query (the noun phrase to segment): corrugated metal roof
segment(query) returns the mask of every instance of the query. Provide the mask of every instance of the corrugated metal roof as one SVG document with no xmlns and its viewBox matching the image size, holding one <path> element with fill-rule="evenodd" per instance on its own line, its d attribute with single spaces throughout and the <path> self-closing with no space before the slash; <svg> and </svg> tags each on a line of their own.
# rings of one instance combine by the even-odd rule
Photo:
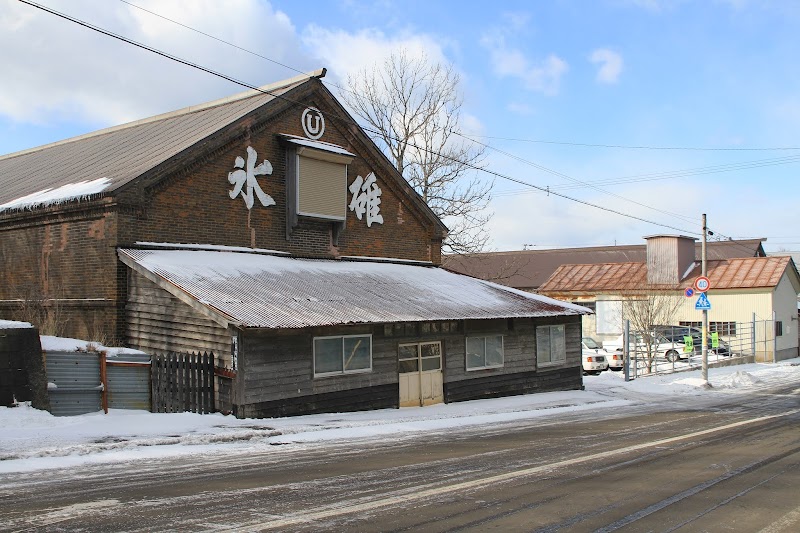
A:
<svg viewBox="0 0 800 533">
<path fill-rule="evenodd" d="M 217 251 L 120 249 L 119 254 L 122 261 L 144 274 L 155 275 L 165 288 L 189 294 L 198 305 L 206 306 L 244 327 L 289 328 L 357 323 L 388 323 L 392 322 L 576 315 L 588 313 L 587 309 L 541 296 L 523 292 L 432 267 L 376 262 L 300 259 L 259 254 Z"/>
<path fill-rule="evenodd" d="M 588 265 L 579 264 L 561 265 L 539 289 L 542 293 L 561 293 L 570 292 L 597 293 L 605 291 L 624 291 L 647 288 L 647 276 L 646 263 L 612 263 Z M 788 266 L 793 264 L 789 256 L 771 256 L 767 257 L 737 258 L 722 260 L 712 260 L 707 262 L 707 275 L 710 280 L 712 289 L 735 289 L 768 288 L 777 286 Z M 693 279 L 702 273 L 699 263 L 684 279 Z M 686 286 L 686 281 L 675 288 Z"/>
<path fill-rule="evenodd" d="M 268 94 L 258 91 L 250 91 L 231 97 L 138 121 L 0 157 L 0 205 L 34 193 L 81 182 L 107 178 L 110 182 L 103 192 L 111 192 L 247 114 L 275 99 L 275 95 L 283 94 L 321 72 L 294 78 L 262 87 Z"/>
<path fill-rule="evenodd" d="M 542 286 L 561 265 L 646 262 L 646 244 L 613 246 L 496 252 L 443 256 L 443 266 L 454 271 L 517 288 L 528 289 L 535 289 Z M 709 260 L 727 259 L 738 257 L 753 257 L 765 255 L 761 244 L 763 239 L 749 239 L 751 240 L 717 241 L 708 243 L 707 254 Z M 696 247 L 696 259 L 700 259 L 700 243 Z"/>
</svg>

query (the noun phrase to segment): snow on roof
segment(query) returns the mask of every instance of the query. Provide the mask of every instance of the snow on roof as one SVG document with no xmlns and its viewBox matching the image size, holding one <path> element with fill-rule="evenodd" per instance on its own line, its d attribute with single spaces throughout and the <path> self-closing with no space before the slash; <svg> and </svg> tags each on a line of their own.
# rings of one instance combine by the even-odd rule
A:
<svg viewBox="0 0 800 533">
<path fill-rule="evenodd" d="M 588 309 L 537 295 L 518 291 L 433 267 L 391 263 L 289 258 L 247 253 L 198 250 L 155 250 L 119 249 L 121 261 L 148 277 L 165 281 L 162 286 L 168 290 L 178 290 L 192 296 L 195 300 L 244 327 L 291 328 L 354 323 L 375 323 L 577 315 L 589 313 Z"/>
<path fill-rule="evenodd" d="M 48 188 L 35 192 L 0 205 L 0 211 L 11 209 L 19 209 L 39 207 L 43 207 L 63 203 L 69 200 L 78 199 L 85 199 L 93 195 L 103 192 L 110 184 L 110 180 L 104 177 L 93 180 L 87 180 L 63 185 L 56 188 Z"/>
</svg>

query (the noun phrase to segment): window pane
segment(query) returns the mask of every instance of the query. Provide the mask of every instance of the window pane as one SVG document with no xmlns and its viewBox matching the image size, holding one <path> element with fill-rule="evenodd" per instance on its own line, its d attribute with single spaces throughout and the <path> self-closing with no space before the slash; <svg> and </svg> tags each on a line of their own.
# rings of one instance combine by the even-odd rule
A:
<svg viewBox="0 0 800 533">
<path fill-rule="evenodd" d="M 342 372 L 342 338 L 329 338 L 327 339 L 314 339 L 315 374 L 320 374 L 332 372 Z"/>
<path fill-rule="evenodd" d="M 417 372 L 418 368 L 418 359 L 408 359 L 404 360 L 399 360 L 399 373 Z"/>
<path fill-rule="evenodd" d="M 371 338 L 367 336 L 362 337 L 344 337 L 344 371 L 371 369 Z"/>
<path fill-rule="evenodd" d="M 399 359 L 417 359 L 417 345 L 399 345 Z"/>
<path fill-rule="evenodd" d="M 564 361 L 566 357 L 565 330 L 564 324 L 551 327 L 551 361 Z"/>
<path fill-rule="evenodd" d="M 421 357 L 439 357 L 441 354 L 441 345 L 438 343 L 427 343 L 421 345 Z"/>
<path fill-rule="evenodd" d="M 429 358 L 424 358 L 420 361 L 422 361 L 422 371 L 434 370 L 438 370 L 440 368 L 441 358 L 439 357 L 431 357 Z"/>
<path fill-rule="evenodd" d="M 467 369 L 474 368 L 480 368 L 485 366 L 485 339 L 481 337 L 479 338 L 466 338 L 466 365 Z"/>
<path fill-rule="evenodd" d="M 536 337 L 537 347 L 537 359 L 538 363 L 546 363 L 550 362 L 550 329 L 547 325 L 542 327 L 537 327 L 537 333 Z"/>
<path fill-rule="evenodd" d="M 502 366 L 504 361 L 503 352 L 503 340 L 502 336 L 486 337 L 486 366 Z"/>
</svg>

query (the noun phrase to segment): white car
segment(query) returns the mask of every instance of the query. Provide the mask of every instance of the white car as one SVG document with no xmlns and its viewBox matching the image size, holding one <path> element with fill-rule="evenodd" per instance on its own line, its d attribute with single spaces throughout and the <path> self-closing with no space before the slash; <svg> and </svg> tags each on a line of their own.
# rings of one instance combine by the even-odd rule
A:
<svg viewBox="0 0 800 533">
<path fill-rule="evenodd" d="M 582 349 L 584 354 L 588 354 L 588 351 L 593 351 L 598 355 L 602 355 L 605 357 L 607 364 L 607 368 L 613 371 L 619 371 L 623 369 L 624 363 L 624 359 L 622 351 L 609 351 L 602 347 L 591 337 L 582 337 Z"/>
<path fill-rule="evenodd" d="M 609 365 L 606 352 L 596 344 L 593 339 L 589 339 L 596 348 L 590 348 L 586 342 L 586 338 L 583 339 L 582 346 L 582 366 L 584 374 L 597 374 L 608 369 Z"/>
<path fill-rule="evenodd" d="M 688 358 L 690 354 L 684 353 L 684 344 L 671 341 L 661 335 L 654 334 L 651 343 L 651 351 L 657 359 L 665 359 L 671 362 L 676 361 L 682 358 Z M 634 352 L 641 358 L 647 354 L 647 344 L 645 340 L 639 333 L 631 335 L 631 339 L 630 346 L 632 359 L 634 356 Z M 623 351 L 623 342 L 624 336 L 622 335 L 613 341 L 604 342 L 604 346 L 610 351 L 620 354 L 621 358 Z"/>
</svg>

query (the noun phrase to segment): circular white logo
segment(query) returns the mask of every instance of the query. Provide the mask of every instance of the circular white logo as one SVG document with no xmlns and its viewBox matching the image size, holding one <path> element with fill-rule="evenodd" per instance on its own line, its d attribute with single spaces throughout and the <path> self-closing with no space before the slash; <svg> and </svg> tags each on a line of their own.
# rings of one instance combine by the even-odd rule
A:
<svg viewBox="0 0 800 533">
<path fill-rule="evenodd" d="M 318 109 L 311 107 L 305 109 L 302 114 L 301 121 L 303 129 L 307 137 L 313 140 L 317 140 L 323 136 L 325 129 L 325 123 L 323 115 Z"/>
</svg>

